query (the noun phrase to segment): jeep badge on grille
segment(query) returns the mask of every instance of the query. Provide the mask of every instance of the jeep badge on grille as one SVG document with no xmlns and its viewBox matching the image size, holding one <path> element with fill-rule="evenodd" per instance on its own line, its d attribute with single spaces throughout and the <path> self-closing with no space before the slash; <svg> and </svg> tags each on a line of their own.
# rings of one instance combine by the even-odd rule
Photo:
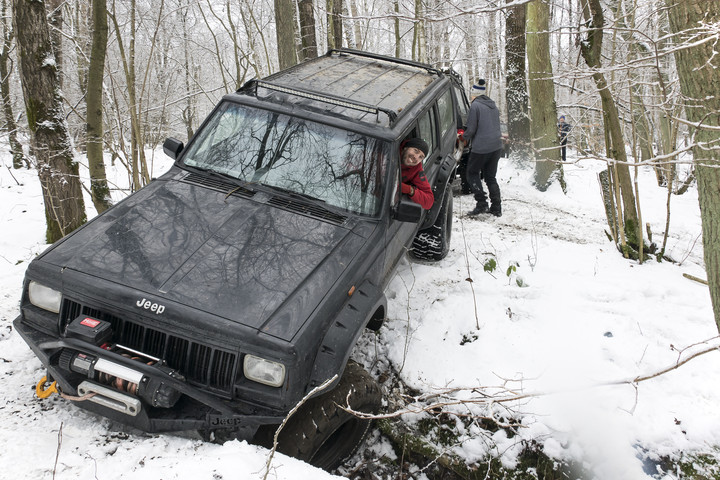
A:
<svg viewBox="0 0 720 480">
<path fill-rule="evenodd" d="M 137 306 L 153 312 L 158 315 L 163 313 L 165 309 L 165 306 L 157 303 L 154 303 L 144 298 L 136 302 Z"/>
</svg>

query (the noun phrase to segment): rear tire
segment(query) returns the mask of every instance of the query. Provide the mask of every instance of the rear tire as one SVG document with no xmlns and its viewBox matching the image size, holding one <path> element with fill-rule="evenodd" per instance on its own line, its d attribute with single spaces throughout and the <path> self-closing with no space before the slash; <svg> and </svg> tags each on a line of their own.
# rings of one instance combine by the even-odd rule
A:
<svg viewBox="0 0 720 480">
<path fill-rule="evenodd" d="M 339 383 L 332 391 L 310 399 L 293 415 L 280 433 L 278 441 L 278 451 L 301 460 L 328 471 L 335 469 L 354 454 L 369 432 L 372 421 L 358 418 L 348 413 L 337 405 L 346 406 L 348 401 L 352 409 L 366 413 L 376 413 L 380 407 L 382 398 L 379 386 L 369 374 L 355 362 L 349 362 Z M 276 426 L 262 427 L 255 439 L 258 444 L 271 448 Z"/>
<path fill-rule="evenodd" d="M 438 261 L 444 259 L 449 252 L 452 228 L 453 195 L 447 188 L 443 200 L 443 204 L 433 225 L 419 232 L 413 240 L 409 253 L 412 258 L 424 261 Z"/>
</svg>

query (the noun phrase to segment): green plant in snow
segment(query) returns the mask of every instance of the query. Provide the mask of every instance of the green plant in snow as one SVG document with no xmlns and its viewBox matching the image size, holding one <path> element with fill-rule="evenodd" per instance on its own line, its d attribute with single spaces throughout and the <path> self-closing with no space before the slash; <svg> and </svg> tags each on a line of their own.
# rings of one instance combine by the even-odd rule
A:
<svg viewBox="0 0 720 480">
<path fill-rule="evenodd" d="M 491 258 L 486 259 L 483 266 L 484 271 L 489 273 L 492 274 L 497 268 L 497 262 L 494 257 L 489 257 Z"/>
</svg>

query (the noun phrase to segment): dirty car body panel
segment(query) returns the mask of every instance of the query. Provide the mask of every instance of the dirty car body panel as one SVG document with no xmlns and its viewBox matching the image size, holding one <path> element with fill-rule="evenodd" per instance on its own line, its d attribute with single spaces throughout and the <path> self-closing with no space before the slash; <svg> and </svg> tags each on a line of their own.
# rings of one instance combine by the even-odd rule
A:
<svg viewBox="0 0 720 480">
<path fill-rule="evenodd" d="M 16 328 L 66 395 L 89 395 L 79 406 L 147 431 L 232 429 L 248 439 L 261 424 L 277 424 L 306 393 L 330 378 L 341 376 L 353 346 L 369 322 L 383 319 L 387 308 L 383 289 L 420 227 L 433 219 L 399 194 L 399 144 L 413 130 L 419 113 L 431 111 L 438 96 L 450 86 L 446 76 L 425 66 L 350 51 L 335 52 L 248 85 L 222 99 L 185 148 L 176 141 L 170 150 L 177 160 L 168 172 L 47 249 L 28 266 Z M 440 196 L 455 164 L 441 150 L 425 169 Z"/>
</svg>

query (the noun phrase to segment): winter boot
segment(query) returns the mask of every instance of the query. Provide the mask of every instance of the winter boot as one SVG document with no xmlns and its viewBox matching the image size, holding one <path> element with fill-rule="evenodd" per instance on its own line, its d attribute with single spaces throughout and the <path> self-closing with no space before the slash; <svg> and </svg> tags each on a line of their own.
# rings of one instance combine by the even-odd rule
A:
<svg viewBox="0 0 720 480">
<path fill-rule="evenodd" d="M 467 214 L 467 215 L 471 216 L 475 216 L 481 214 L 488 213 L 489 209 L 488 208 L 487 203 L 481 202 L 477 202 L 476 207 Z"/>
<path fill-rule="evenodd" d="M 502 214 L 501 203 L 501 199 L 499 185 L 496 183 L 488 186 L 489 195 L 491 204 L 489 211 L 493 216 L 500 217 Z"/>
</svg>

